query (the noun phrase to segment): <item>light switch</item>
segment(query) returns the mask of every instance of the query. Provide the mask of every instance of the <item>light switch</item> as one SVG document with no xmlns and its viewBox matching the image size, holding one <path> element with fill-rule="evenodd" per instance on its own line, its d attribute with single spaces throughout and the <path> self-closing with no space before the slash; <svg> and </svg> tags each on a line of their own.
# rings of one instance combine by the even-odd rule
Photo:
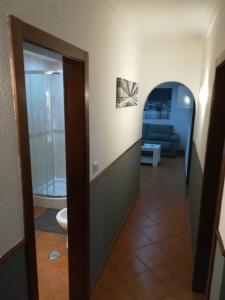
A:
<svg viewBox="0 0 225 300">
<path fill-rule="evenodd" d="M 97 172 L 99 168 L 99 164 L 98 161 L 94 161 L 93 164 L 93 173 Z"/>
</svg>

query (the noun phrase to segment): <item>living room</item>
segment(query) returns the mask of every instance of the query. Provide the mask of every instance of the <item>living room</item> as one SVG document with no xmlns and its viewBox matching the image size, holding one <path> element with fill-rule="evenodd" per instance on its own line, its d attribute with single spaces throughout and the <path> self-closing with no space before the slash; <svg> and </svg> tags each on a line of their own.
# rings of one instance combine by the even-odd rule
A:
<svg viewBox="0 0 225 300">
<path fill-rule="evenodd" d="M 188 176 L 188 171 L 189 159 L 191 147 L 190 143 L 193 132 L 192 123 L 193 125 L 194 111 L 194 97 L 191 91 L 183 84 L 176 82 L 166 82 L 155 87 L 150 93 L 145 104 L 143 116 L 143 123 L 142 144 L 160 145 L 160 156 L 163 157 L 170 158 L 183 157 L 186 177 Z M 151 155 L 153 151 L 143 151 L 142 155 L 146 156 Z M 142 150 L 145 150 L 142 146 Z"/>
</svg>

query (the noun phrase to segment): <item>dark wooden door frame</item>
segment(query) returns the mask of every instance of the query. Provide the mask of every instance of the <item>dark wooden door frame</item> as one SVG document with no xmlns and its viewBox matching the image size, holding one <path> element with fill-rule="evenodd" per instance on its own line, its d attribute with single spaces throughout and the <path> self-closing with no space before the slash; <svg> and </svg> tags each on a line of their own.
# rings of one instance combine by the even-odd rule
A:
<svg viewBox="0 0 225 300">
<path fill-rule="evenodd" d="M 15 99 L 17 126 L 19 145 L 22 187 L 22 192 L 24 212 L 24 221 L 25 239 L 27 260 L 30 300 L 38 300 L 37 264 L 36 259 L 33 203 L 31 170 L 28 123 L 26 100 L 23 49 L 23 42 L 29 42 L 52 51 L 59 53 L 63 56 L 64 78 L 65 92 L 64 96 L 65 102 L 65 125 L 66 147 L 67 186 L 68 224 L 68 240 L 69 246 L 68 250 L 69 270 L 69 291 L 71 300 L 81 299 L 84 300 L 89 300 L 90 282 L 89 277 L 90 272 L 89 237 L 89 153 L 88 98 L 88 53 L 72 45 L 26 23 L 13 16 L 9 16 L 8 19 L 10 27 L 11 47 L 13 78 L 13 92 Z M 71 81 L 74 85 L 74 79 L 79 81 L 79 85 L 80 93 L 74 92 L 74 87 L 71 91 Z M 80 129 L 79 133 L 74 126 Z"/>
<path fill-rule="evenodd" d="M 205 294 L 209 296 L 210 285 L 213 266 L 213 259 L 215 251 L 215 247 L 216 229 L 218 225 L 217 214 L 219 202 L 218 200 L 219 186 L 223 148 L 225 133 L 224 119 L 225 115 L 225 66 L 224 61 L 225 57 L 223 54 L 223 61 L 221 58 L 217 61 L 217 65 L 213 92 L 209 123 L 205 160 L 201 197 L 200 217 L 199 221 L 197 242 L 193 273 L 193 281 L 192 285 L 193 291 Z"/>
<path fill-rule="evenodd" d="M 225 144 L 224 142 L 223 150 L 223 154 L 220 173 L 219 184 L 217 202 L 215 220 L 213 231 L 213 236 L 211 252 L 210 260 L 209 265 L 209 271 L 207 283 L 207 287 L 206 294 L 208 299 L 210 295 L 210 294 L 212 278 L 213 274 L 213 268 L 215 256 L 217 242 L 218 242 L 221 252 L 222 255 L 225 256 L 225 253 L 224 244 L 221 237 L 219 230 L 220 215 L 222 203 L 223 191 L 224 187 L 225 171 Z"/>
</svg>

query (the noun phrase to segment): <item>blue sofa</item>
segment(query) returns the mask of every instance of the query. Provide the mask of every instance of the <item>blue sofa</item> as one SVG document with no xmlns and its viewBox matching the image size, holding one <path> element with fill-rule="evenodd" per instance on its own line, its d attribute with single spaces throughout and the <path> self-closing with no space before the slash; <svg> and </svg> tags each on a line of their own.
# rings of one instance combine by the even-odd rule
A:
<svg viewBox="0 0 225 300">
<path fill-rule="evenodd" d="M 143 124 L 142 137 L 142 143 L 146 143 L 159 144 L 161 145 L 161 154 L 164 156 L 168 156 L 175 157 L 177 152 L 179 142 L 180 138 L 178 134 L 174 132 L 173 125 L 150 124 L 145 123 Z"/>
</svg>

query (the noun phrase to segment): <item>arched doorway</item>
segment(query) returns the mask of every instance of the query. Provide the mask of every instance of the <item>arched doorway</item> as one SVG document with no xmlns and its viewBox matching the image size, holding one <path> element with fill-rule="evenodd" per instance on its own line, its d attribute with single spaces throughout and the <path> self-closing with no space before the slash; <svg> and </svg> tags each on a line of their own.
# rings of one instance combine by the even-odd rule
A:
<svg viewBox="0 0 225 300">
<path fill-rule="evenodd" d="M 191 153 L 195 112 L 195 102 L 193 94 L 189 88 L 183 84 L 178 82 L 165 82 L 156 86 L 149 94 L 144 107 L 143 118 L 143 122 L 142 143 L 159 144 L 161 147 L 161 155 L 163 156 L 174 157 L 183 152 L 185 165 L 186 183 L 188 184 L 189 178 Z"/>
</svg>

